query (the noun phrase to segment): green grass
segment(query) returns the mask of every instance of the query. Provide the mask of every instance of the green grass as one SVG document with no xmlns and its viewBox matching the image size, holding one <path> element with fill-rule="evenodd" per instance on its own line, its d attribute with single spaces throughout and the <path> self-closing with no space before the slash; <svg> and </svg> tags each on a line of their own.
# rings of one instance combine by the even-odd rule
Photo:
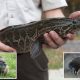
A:
<svg viewBox="0 0 80 80">
<path fill-rule="evenodd" d="M 1 55 L 5 60 L 5 61 L 7 64 L 9 68 L 9 72 L 4 76 L 1 76 L 0 74 L 0 78 L 16 78 L 16 53 L 0 53 L 0 57 Z"/>
<path fill-rule="evenodd" d="M 48 66 L 49 64 L 49 69 L 58 69 L 63 67 L 63 51 L 60 47 L 60 49 L 55 49 L 57 50 L 51 49 L 44 49 L 49 60 Z"/>
<path fill-rule="evenodd" d="M 80 40 L 80 33 L 76 35 L 78 36 L 75 37 L 75 40 Z"/>
</svg>

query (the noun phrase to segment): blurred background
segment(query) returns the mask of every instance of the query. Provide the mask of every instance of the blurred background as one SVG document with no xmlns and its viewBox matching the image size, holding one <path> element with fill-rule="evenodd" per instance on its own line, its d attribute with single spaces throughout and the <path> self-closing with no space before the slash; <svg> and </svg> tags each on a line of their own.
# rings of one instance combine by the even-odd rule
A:
<svg viewBox="0 0 80 80">
<path fill-rule="evenodd" d="M 80 0 L 66 0 L 68 5 L 68 7 L 64 8 L 63 7 L 63 11 L 66 17 L 67 16 L 68 17 L 71 12 L 72 14 L 72 12 L 80 10 Z"/>
</svg>

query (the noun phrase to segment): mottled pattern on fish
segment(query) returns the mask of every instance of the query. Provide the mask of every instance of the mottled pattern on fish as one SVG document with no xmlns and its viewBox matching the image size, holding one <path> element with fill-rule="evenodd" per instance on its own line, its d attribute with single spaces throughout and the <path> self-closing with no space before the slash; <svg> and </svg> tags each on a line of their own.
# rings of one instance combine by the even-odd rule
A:
<svg viewBox="0 0 80 80">
<path fill-rule="evenodd" d="M 40 40 L 45 40 L 41 38 L 44 38 L 42 37 L 45 32 L 48 32 L 52 30 L 56 31 L 62 38 L 65 38 L 67 33 L 74 31 L 76 31 L 80 30 L 80 19 L 76 19 L 74 20 L 67 18 L 53 18 L 51 19 L 44 20 L 32 22 L 27 24 L 18 25 L 8 26 L 8 27 L 1 30 L 0 31 L 0 41 L 16 49 L 17 51 L 17 53 L 25 53 L 30 52 L 32 55 L 35 54 L 39 53 L 39 51 L 41 47 L 41 42 L 45 42 Z"/>
</svg>

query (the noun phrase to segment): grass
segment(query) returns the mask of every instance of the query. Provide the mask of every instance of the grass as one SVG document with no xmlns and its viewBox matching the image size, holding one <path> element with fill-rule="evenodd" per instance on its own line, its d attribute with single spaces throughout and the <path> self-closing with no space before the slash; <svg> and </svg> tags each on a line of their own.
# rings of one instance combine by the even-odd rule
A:
<svg viewBox="0 0 80 80">
<path fill-rule="evenodd" d="M 80 40 L 80 33 L 76 35 L 78 36 L 75 37 L 75 40 Z"/>
<path fill-rule="evenodd" d="M 4 76 L 0 75 L 0 78 L 4 78 L 2 79 L 7 78 L 16 78 L 16 54 L 10 53 L 0 53 L 0 56 L 2 56 L 7 64 L 9 68 L 9 69 L 8 73 Z"/>
<path fill-rule="evenodd" d="M 54 50 L 55 49 L 46 49 L 48 48 L 44 49 L 49 61 L 48 66 L 49 64 L 49 69 L 58 69 L 63 67 L 63 52 L 62 48 Z"/>
</svg>

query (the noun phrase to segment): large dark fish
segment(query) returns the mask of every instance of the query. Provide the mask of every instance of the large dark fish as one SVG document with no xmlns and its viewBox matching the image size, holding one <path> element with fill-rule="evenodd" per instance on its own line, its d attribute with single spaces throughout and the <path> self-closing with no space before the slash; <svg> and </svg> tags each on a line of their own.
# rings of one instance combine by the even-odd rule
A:
<svg viewBox="0 0 80 80">
<path fill-rule="evenodd" d="M 44 20 L 32 22 L 27 24 L 18 25 L 8 26 L 8 27 L 1 30 L 0 31 L 0 41 L 16 49 L 17 51 L 17 53 L 25 53 L 30 52 L 33 57 L 35 57 L 39 55 L 40 54 L 38 54 L 42 47 L 41 46 L 43 42 L 44 44 L 43 34 L 46 32 L 48 32 L 52 30 L 56 31 L 59 35 L 60 36 L 63 38 L 64 38 L 67 36 L 65 35 L 71 32 L 80 30 L 80 19 L 76 19 L 72 20 L 74 19 L 64 18 L 54 18 L 50 19 Z"/>
<path fill-rule="evenodd" d="M 72 71 L 73 69 L 74 74 L 77 75 L 79 70 L 80 70 L 80 57 L 78 57 L 74 59 L 69 63 L 69 67 Z"/>
</svg>

